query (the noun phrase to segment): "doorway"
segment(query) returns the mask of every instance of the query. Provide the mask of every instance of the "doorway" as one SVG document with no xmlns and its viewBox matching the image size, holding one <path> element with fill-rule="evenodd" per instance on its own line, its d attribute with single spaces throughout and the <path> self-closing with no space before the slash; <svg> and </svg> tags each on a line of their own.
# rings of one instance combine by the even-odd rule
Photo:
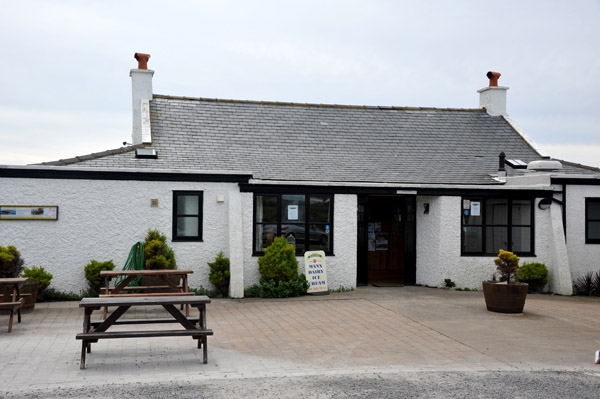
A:
<svg viewBox="0 0 600 399">
<path fill-rule="evenodd" d="M 416 243 L 415 208 L 415 196 L 395 195 L 358 195 L 358 216 L 357 281 L 358 285 L 395 285 L 416 284 Z"/>
</svg>

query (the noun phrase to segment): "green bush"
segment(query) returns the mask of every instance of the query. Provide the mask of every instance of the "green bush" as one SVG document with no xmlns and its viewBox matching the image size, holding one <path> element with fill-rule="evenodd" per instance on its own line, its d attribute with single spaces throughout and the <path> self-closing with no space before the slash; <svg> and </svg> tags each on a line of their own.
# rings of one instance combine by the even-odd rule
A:
<svg viewBox="0 0 600 399">
<path fill-rule="evenodd" d="M 544 263 L 539 263 L 533 262 L 531 263 L 526 263 L 520 266 L 516 276 L 518 281 L 527 283 L 529 285 L 528 292 L 541 292 L 545 286 L 549 282 L 548 277 L 548 270 Z"/>
<path fill-rule="evenodd" d="M 447 288 L 452 288 L 456 287 L 456 285 L 450 278 L 444 280 L 446 289 Z"/>
<path fill-rule="evenodd" d="M 260 279 L 260 284 L 249 287 L 244 294 L 246 297 L 279 298 L 296 297 L 307 293 L 308 287 L 308 282 L 304 274 L 300 274 L 295 279 L 288 281 L 280 281 Z"/>
<path fill-rule="evenodd" d="M 0 278 L 15 278 L 19 276 L 23 270 L 23 265 L 24 261 L 20 258 L 20 253 L 14 246 L 10 246 L 4 247 L 0 246 Z"/>
<path fill-rule="evenodd" d="M 99 262 L 95 260 L 91 260 L 89 264 L 85 266 L 84 270 L 85 272 L 85 277 L 89 284 L 91 291 L 98 294 L 103 283 L 103 279 L 100 275 L 100 272 L 106 270 L 114 270 L 115 266 L 112 260 L 107 261 L 103 262 Z"/>
<path fill-rule="evenodd" d="M 229 258 L 224 257 L 222 250 L 217 256 L 214 262 L 207 262 L 210 268 L 209 280 L 216 288 L 217 292 L 223 296 L 227 296 L 228 292 L 230 277 L 230 263 Z"/>
<path fill-rule="evenodd" d="M 38 282 L 38 294 L 49 286 L 52 279 L 53 275 L 45 271 L 44 267 L 38 267 L 34 266 L 30 268 L 25 267 L 23 271 L 22 276 L 30 280 Z"/>
<path fill-rule="evenodd" d="M 145 261 L 145 269 L 152 269 L 156 270 L 169 269 L 177 269 L 175 258 L 174 250 L 166 244 L 167 240 L 166 236 L 156 229 L 154 230 L 149 230 L 145 239 L 144 257 Z"/>
<path fill-rule="evenodd" d="M 287 242 L 284 237 L 277 237 L 265 250 L 265 254 L 258 259 L 259 269 L 262 278 L 267 281 L 284 282 L 297 280 L 298 274 L 298 262 L 295 256 L 295 247 Z"/>
</svg>

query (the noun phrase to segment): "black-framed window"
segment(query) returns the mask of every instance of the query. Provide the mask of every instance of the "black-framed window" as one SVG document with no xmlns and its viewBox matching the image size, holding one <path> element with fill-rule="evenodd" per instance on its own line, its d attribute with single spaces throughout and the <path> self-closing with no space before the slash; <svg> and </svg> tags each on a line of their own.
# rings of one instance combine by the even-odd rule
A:
<svg viewBox="0 0 600 399">
<path fill-rule="evenodd" d="M 202 241 L 203 191 L 173 191 L 173 241 Z"/>
<path fill-rule="evenodd" d="M 333 196 L 318 194 L 254 194 L 254 254 L 258 255 L 264 253 L 264 249 L 271 244 L 275 237 L 282 236 L 295 246 L 297 255 L 303 255 L 305 251 L 314 250 L 322 250 L 330 256 L 333 252 Z"/>
<path fill-rule="evenodd" d="M 585 203 L 585 244 L 600 244 L 600 198 L 586 198 Z"/>
<path fill-rule="evenodd" d="M 534 255 L 534 199 L 491 198 L 464 198 L 461 203 L 461 255 L 488 255 L 493 256 L 497 255 L 500 249 L 506 250 L 522 255 Z"/>
</svg>

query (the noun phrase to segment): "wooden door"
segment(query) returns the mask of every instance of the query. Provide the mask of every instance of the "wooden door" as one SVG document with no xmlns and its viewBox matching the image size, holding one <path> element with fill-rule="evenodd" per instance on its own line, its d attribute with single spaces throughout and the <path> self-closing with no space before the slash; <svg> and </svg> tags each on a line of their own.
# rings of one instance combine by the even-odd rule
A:
<svg viewBox="0 0 600 399">
<path fill-rule="evenodd" d="M 368 279 L 370 283 L 381 281 L 404 283 L 405 251 L 405 219 L 406 219 L 404 198 L 400 196 L 368 196 L 368 224 L 367 228 L 368 242 Z"/>
</svg>

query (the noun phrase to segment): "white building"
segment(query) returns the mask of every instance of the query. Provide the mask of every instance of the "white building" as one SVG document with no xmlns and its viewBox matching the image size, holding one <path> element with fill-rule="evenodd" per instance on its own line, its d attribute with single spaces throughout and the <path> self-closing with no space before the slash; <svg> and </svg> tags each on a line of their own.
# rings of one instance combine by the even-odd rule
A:
<svg viewBox="0 0 600 399">
<path fill-rule="evenodd" d="M 86 287 L 82 268 L 91 260 L 113 260 L 117 266 L 124 264 L 131 245 L 142 240 L 150 227 L 166 232 L 180 268 L 195 270 L 189 285 L 209 287 L 207 265 L 221 250 L 231 259 L 231 297 L 243 297 L 243 289 L 259 281 L 257 258 L 276 235 L 283 235 L 296 244 L 299 260 L 305 250 L 322 249 L 327 253 L 329 289 L 370 283 L 443 285 L 448 277 L 460 287 L 479 288 L 495 271 L 494 259 L 500 248 L 516 252 L 523 261 L 545 262 L 550 272 L 550 289 L 555 293 L 572 294 L 572 281 L 588 271 L 600 269 L 600 169 L 549 159 L 506 115 L 506 87 L 491 86 L 480 90 L 480 109 L 451 109 L 322 105 L 174 97 L 152 94 L 152 71 L 144 69 L 145 55 L 136 54 L 141 66 L 131 71 L 133 86 L 133 144 L 123 148 L 32 166 L 0 166 L 0 237 L 0 246 L 16 245 L 28 265 L 42 266 L 54 275 L 53 286 L 60 291 L 78 291 Z M 59 207 L 56 220 L 5 220 L 15 206 Z"/>
</svg>

